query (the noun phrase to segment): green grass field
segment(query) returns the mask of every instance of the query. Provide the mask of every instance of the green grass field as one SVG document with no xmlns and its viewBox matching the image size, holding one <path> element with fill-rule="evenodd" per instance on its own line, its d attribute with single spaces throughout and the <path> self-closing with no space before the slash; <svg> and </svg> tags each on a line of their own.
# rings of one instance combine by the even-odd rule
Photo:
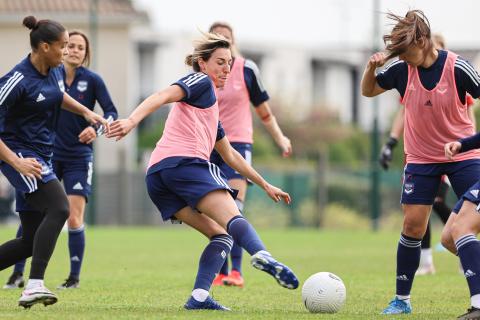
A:
<svg viewBox="0 0 480 320">
<path fill-rule="evenodd" d="M 393 296 L 394 286 L 395 255 L 398 233 L 378 233 L 339 231 L 319 231 L 306 229 L 290 230 L 259 230 L 270 251 L 280 260 L 292 267 L 302 282 L 311 274 L 321 271 L 330 271 L 342 277 L 347 289 L 347 303 L 338 314 L 331 315 L 309 314 L 301 302 L 301 289 L 293 290 L 283 289 L 268 275 L 249 266 L 247 255 L 244 261 L 245 288 L 213 288 L 213 296 L 223 304 L 232 308 L 230 313 L 185 311 L 182 307 L 190 293 L 197 267 L 197 260 L 206 242 L 200 235 L 182 226 L 174 226 L 165 228 L 88 228 L 87 249 L 80 289 L 58 292 L 59 302 L 46 308 L 39 304 L 26 311 L 16 305 L 21 290 L 0 290 L 0 319 L 385 319 L 379 313 Z M 445 252 L 434 253 L 437 275 L 416 278 L 412 294 L 413 315 L 388 318 L 395 319 L 452 319 L 464 312 L 469 305 L 468 291 L 464 277 L 459 274 L 457 258 Z M 69 270 L 66 242 L 67 234 L 63 232 L 46 274 L 46 285 L 52 290 L 65 279 Z M 1 227 L 0 232 L 0 241 L 8 240 L 16 231 L 12 228 Z M 0 281 L 2 286 L 10 274 L 10 270 L 0 272 Z"/>
</svg>

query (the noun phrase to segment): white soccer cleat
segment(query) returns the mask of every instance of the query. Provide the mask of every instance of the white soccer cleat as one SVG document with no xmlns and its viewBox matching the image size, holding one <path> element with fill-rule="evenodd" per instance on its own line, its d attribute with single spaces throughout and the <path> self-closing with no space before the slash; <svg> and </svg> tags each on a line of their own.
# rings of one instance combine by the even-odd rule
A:
<svg viewBox="0 0 480 320">
<path fill-rule="evenodd" d="M 55 294 L 50 291 L 50 290 L 43 286 L 39 286 L 31 289 L 25 289 L 22 294 L 18 302 L 20 307 L 21 306 L 25 308 L 29 308 L 35 304 L 39 303 L 43 303 L 45 306 L 53 304 L 57 302 L 57 298 Z"/>
</svg>

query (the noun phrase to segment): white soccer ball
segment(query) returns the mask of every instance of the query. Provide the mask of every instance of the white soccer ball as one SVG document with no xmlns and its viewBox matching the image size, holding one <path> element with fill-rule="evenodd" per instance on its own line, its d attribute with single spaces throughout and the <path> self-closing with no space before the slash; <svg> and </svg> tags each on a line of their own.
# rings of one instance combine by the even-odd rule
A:
<svg viewBox="0 0 480 320">
<path fill-rule="evenodd" d="M 338 312 L 345 302 L 346 298 L 346 289 L 342 280 L 337 276 L 329 272 L 321 272 L 314 274 L 307 279 L 303 285 L 302 290 L 302 299 L 306 308 L 313 313 L 334 313 Z"/>
</svg>

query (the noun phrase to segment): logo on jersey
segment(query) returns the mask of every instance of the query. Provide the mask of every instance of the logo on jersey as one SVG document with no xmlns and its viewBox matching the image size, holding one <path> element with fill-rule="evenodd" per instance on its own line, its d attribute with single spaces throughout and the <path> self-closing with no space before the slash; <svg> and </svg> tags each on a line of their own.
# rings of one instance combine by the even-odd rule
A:
<svg viewBox="0 0 480 320">
<path fill-rule="evenodd" d="M 407 194 L 412 194 L 414 191 L 414 183 L 404 183 L 404 193 Z"/>
<path fill-rule="evenodd" d="M 39 93 L 39 94 L 36 99 L 36 102 L 40 102 L 45 100 L 46 98 L 41 94 L 43 93 Z"/>
<path fill-rule="evenodd" d="M 63 80 L 59 80 L 58 83 L 59 87 L 62 92 L 65 92 L 65 87 L 64 82 Z"/>
<path fill-rule="evenodd" d="M 415 86 L 412 84 L 410 84 L 408 88 L 408 90 L 413 91 L 415 90 Z"/>
<path fill-rule="evenodd" d="M 74 190 L 83 190 L 83 187 L 81 183 L 79 182 L 78 182 L 71 188 Z"/>
<path fill-rule="evenodd" d="M 88 86 L 88 82 L 86 81 L 79 81 L 77 85 L 77 90 L 80 92 L 85 92 L 87 90 Z"/>
<path fill-rule="evenodd" d="M 427 100 L 424 105 L 424 106 L 431 107 L 434 105 L 432 103 L 431 100 Z"/>
</svg>

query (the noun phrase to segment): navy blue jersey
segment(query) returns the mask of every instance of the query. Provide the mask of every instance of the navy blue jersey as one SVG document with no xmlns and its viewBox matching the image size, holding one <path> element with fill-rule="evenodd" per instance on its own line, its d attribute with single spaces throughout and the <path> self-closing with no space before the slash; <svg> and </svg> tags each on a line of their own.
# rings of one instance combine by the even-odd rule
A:
<svg viewBox="0 0 480 320">
<path fill-rule="evenodd" d="M 84 67 L 80 67 L 76 69 L 74 79 L 70 86 L 65 82 L 66 91 L 71 97 L 91 110 L 93 110 L 97 101 L 100 105 L 104 113 L 104 117 L 110 121 L 117 119 L 118 114 L 103 80 L 99 75 Z M 59 121 L 54 148 L 54 158 L 58 160 L 75 157 L 90 158 L 93 152 L 93 145 L 80 142 L 78 137 L 81 132 L 90 125 L 83 117 L 65 110 L 61 110 L 59 117 Z"/>
<path fill-rule="evenodd" d="M 0 137 L 10 149 L 22 149 L 31 150 L 43 157 L 50 158 L 52 154 L 58 116 L 64 95 L 64 83 L 61 68 L 51 68 L 46 76 L 38 72 L 30 61 L 30 54 L 4 76 L 0 80 Z"/>
<path fill-rule="evenodd" d="M 466 100 L 466 93 L 468 93 L 474 98 L 480 97 L 480 77 L 476 70 L 464 59 L 459 56 L 455 63 L 455 68 L 454 72 L 458 96 L 463 104 Z M 389 90 L 395 88 L 403 98 L 406 88 L 408 80 L 408 64 L 402 60 L 395 60 L 388 65 L 376 76 L 377 82 L 383 89 Z M 417 67 L 422 85 L 428 90 L 433 90 L 441 77 L 447 56 L 447 51 L 443 50 L 438 50 L 439 55 L 436 61 L 428 68 Z"/>
<path fill-rule="evenodd" d="M 260 76 L 260 72 L 256 64 L 252 60 L 246 59 L 244 66 L 244 76 L 245 82 L 249 95 L 250 100 L 252 104 L 256 107 L 265 101 L 269 100 L 269 96 L 261 80 Z"/>
</svg>

